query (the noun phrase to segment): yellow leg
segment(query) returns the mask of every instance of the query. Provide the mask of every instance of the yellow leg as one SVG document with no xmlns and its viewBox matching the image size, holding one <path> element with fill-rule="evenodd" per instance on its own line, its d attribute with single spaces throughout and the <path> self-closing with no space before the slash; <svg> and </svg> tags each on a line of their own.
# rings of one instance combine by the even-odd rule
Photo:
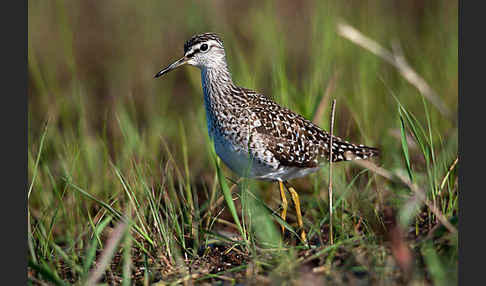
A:
<svg viewBox="0 0 486 286">
<path fill-rule="evenodd" d="M 307 242 L 306 235 L 305 231 L 303 227 L 303 222 L 300 207 L 300 202 L 298 194 L 293 187 L 289 186 L 286 185 L 286 186 L 291 194 L 295 207 L 296 211 L 298 224 L 302 231 L 301 234 L 301 238 L 306 244 Z"/>
<path fill-rule="evenodd" d="M 283 184 L 280 180 L 279 182 L 280 192 L 282 203 L 283 211 L 282 209 L 281 217 L 283 221 L 286 221 L 286 216 L 288 204 L 286 197 L 285 192 L 283 185 Z M 284 234 L 285 230 L 284 226 L 282 225 L 281 224 L 282 234 Z"/>
</svg>

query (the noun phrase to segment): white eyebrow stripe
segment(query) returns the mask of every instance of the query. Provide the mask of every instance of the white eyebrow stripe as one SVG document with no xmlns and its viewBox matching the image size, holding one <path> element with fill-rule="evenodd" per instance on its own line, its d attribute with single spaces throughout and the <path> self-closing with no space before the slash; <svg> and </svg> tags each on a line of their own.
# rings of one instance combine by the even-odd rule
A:
<svg viewBox="0 0 486 286">
<path fill-rule="evenodd" d="M 219 49 L 223 49 L 217 41 L 213 40 L 210 40 L 196 44 L 190 48 L 185 55 L 187 56 L 185 57 L 193 57 L 196 53 L 200 52 L 200 49 L 201 45 L 206 44 L 208 45 L 208 50 L 215 47 Z"/>
<path fill-rule="evenodd" d="M 202 44 L 206 44 L 210 47 L 220 47 L 220 45 L 217 41 L 213 40 L 208 40 L 208 41 L 200 43 L 198 46 L 199 49 Z"/>
</svg>

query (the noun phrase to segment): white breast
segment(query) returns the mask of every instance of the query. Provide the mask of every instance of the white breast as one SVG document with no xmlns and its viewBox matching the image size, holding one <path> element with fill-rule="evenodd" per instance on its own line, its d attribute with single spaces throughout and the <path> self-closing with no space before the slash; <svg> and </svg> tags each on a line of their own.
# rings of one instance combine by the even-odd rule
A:
<svg viewBox="0 0 486 286">
<path fill-rule="evenodd" d="M 241 176 L 246 177 L 254 177 L 254 169 L 252 161 L 251 161 L 248 153 L 234 145 L 228 140 L 222 136 L 219 136 L 217 133 L 213 135 L 214 143 L 215 150 L 217 154 L 226 165 L 234 172 Z"/>
</svg>

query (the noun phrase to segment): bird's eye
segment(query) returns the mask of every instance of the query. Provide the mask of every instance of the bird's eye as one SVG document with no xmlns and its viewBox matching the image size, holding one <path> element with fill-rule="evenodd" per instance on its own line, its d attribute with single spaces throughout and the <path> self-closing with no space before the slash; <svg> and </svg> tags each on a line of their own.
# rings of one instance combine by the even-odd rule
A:
<svg viewBox="0 0 486 286">
<path fill-rule="evenodd" d="M 203 51 L 207 51 L 208 49 L 208 45 L 207 44 L 203 44 L 200 46 L 200 50 Z"/>
</svg>

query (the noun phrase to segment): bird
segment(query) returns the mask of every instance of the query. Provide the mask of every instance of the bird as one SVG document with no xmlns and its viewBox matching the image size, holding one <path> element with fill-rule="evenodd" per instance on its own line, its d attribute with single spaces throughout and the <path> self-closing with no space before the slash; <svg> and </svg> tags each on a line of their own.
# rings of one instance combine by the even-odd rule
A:
<svg viewBox="0 0 486 286">
<path fill-rule="evenodd" d="M 226 59 L 225 49 L 221 37 L 213 32 L 194 35 L 184 43 L 184 56 L 156 73 L 154 77 L 158 78 L 183 65 L 191 65 L 200 69 L 208 133 L 217 154 L 228 167 L 239 176 L 259 180 L 278 182 L 282 204 L 281 218 L 285 222 L 288 206 L 284 186 L 289 192 L 294 203 L 301 240 L 307 243 L 302 217 L 299 196 L 296 190 L 288 184 L 288 180 L 302 177 L 319 170 L 329 159 L 332 148 L 332 162 L 366 159 L 379 155 L 379 149 L 351 143 L 336 136 L 330 134 L 301 115 L 277 103 L 270 98 L 254 90 L 238 86 L 233 81 Z M 286 229 L 281 225 L 283 234 Z"/>
</svg>

